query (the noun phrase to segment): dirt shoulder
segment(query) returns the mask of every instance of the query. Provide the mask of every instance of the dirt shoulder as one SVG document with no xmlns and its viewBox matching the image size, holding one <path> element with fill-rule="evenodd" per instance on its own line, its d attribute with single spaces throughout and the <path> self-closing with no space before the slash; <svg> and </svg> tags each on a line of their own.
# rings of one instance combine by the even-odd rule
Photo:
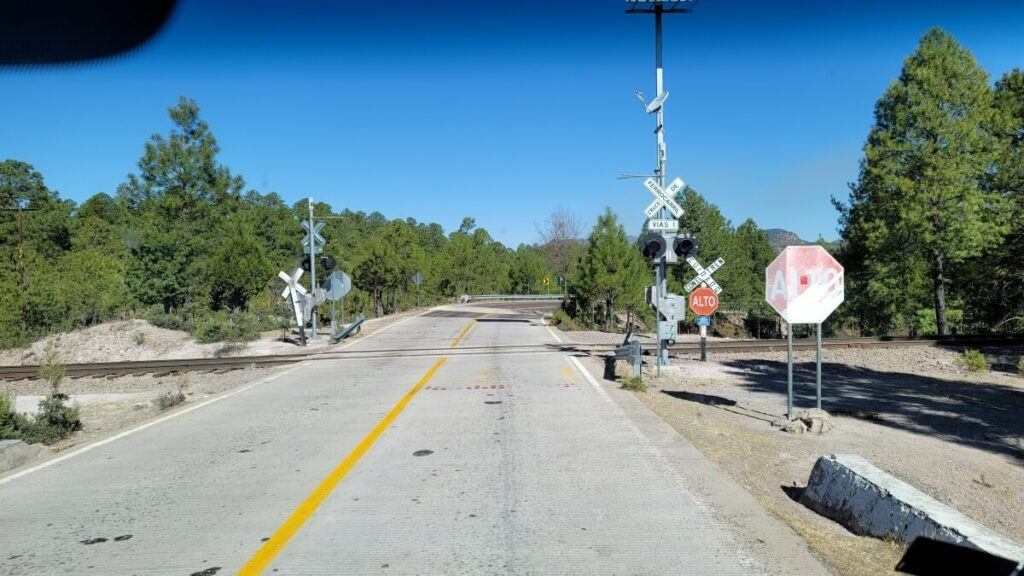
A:
<svg viewBox="0 0 1024 576">
<path fill-rule="evenodd" d="M 714 355 L 707 363 L 683 357 L 659 379 L 648 378 L 649 390 L 636 396 L 796 530 L 840 574 L 861 575 L 890 573 L 904 550 L 902 545 L 854 535 L 796 502 L 818 456 L 847 452 L 859 455 L 990 528 L 1018 542 L 1024 541 L 1024 452 L 1024 380 L 1004 367 L 1014 366 L 1024 347 L 984 349 L 997 371 L 979 374 L 969 373 L 958 367 L 959 350 L 922 347 L 895 349 L 827 350 L 823 370 L 824 408 L 833 414 L 834 431 L 823 435 L 791 435 L 770 425 L 785 413 L 786 368 L 785 353 Z M 797 407 L 814 407 L 814 352 L 801 352 L 796 355 L 795 392 Z"/>
</svg>

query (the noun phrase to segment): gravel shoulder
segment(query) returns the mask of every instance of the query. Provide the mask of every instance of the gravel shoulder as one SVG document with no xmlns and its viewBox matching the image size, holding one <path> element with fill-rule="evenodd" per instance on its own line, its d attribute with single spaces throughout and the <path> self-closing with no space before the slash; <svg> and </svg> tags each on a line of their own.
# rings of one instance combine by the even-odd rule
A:
<svg viewBox="0 0 1024 576">
<path fill-rule="evenodd" d="M 1009 371 L 1024 352 L 1024 346 L 983 349 L 996 370 L 985 373 L 967 373 L 957 364 L 961 349 L 923 347 L 825 350 L 823 361 L 823 407 L 833 414 L 834 431 L 823 435 L 791 435 L 771 426 L 771 422 L 785 414 L 786 353 L 714 354 L 707 363 L 683 357 L 660 378 L 647 377 L 648 391 L 636 396 L 804 537 L 818 554 L 842 574 L 861 575 L 890 573 L 904 550 L 901 544 L 857 536 L 796 502 L 817 457 L 834 453 L 855 453 L 992 529 L 1021 543 L 1024 537 L 1024 419 L 1024 379 Z M 795 406 L 814 407 L 814 351 L 796 353 Z"/>
</svg>

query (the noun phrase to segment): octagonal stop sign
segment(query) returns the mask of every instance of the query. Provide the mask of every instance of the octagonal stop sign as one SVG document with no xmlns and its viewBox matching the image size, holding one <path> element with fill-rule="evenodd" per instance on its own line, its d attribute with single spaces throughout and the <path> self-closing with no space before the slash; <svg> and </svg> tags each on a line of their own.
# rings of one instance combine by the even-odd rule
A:
<svg viewBox="0 0 1024 576">
<path fill-rule="evenodd" d="M 823 322 L 844 300 L 844 269 L 822 246 L 787 246 L 766 269 L 765 299 L 788 324 L 815 324 Z"/>
<path fill-rule="evenodd" d="M 698 316 L 709 316 L 717 310 L 719 304 L 718 299 L 718 295 L 711 289 L 705 286 L 701 286 L 692 291 L 689 296 L 689 305 L 691 310 Z"/>
</svg>

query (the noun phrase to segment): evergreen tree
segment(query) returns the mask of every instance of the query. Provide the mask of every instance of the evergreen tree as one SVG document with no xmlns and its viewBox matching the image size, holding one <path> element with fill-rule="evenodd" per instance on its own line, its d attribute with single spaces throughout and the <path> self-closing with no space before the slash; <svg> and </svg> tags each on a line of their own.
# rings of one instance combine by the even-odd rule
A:
<svg viewBox="0 0 1024 576">
<path fill-rule="evenodd" d="M 1024 329 L 1024 70 L 1016 69 L 1004 75 L 996 84 L 994 92 L 996 116 L 994 121 L 995 131 L 1001 142 L 1000 150 L 996 162 L 996 169 L 992 175 L 991 186 L 993 191 L 1004 196 L 1008 205 L 1009 217 L 1009 231 L 1004 240 L 979 264 L 985 269 L 976 271 L 991 279 L 990 289 L 984 301 L 979 315 L 988 325 L 1002 329 L 1015 327 L 1018 331 Z"/>
<path fill-rule="evenodd" d="M 138 164 L 139 174 L 129 174 L 128 181 L 118 187 L 118 198 L 132 216 L 133 230 L 137 239 L 132 246 L 135 256 L 129 270 L 129 281 L 133 291 L 144 304 L 161 304 L 167 311 L 197 300 L 209 292 L 209 281 L 204 268 L 220 236 L 220 226 L 226 216 L 240 208 L 243 181 L 217 162 L 218 145 L 206 122 L 200 119 L 198 104 L 182 96 L 177 105 L 168 110 L 174 127 L 167 137 L 157 134 L 151 137 Z"/>
<path fill-rule="evenodd" d="M 267 283 L 272 273 L 272 267 L 266 255 L 263 242 L 246 226 L 237 222 L 225 226 L 224 235 L 219 248 L 212 254 L 210 264 L 206 267 L 211 288 L 211 304 L 213 308 L 248 309 L 249 300 L 257 294 Z"/>
<path fill-rule="evenodd" d="M 649 282 L 649 267 L 635 246 L 629 242 L 624 230 L 609 208 L 599 217 L 588 239 L 586 250 L 578 265 L 574 289 L 590 302 L 602 305 L 604 330 L 613 330 L 616 309 L 626 311 L 633 319 L 645 308 L 643 297 L 644 286 Z"/>
<path fill-rule="evenodd" d="M 842 207 L 843 236 L 857 252 L 852 275 L 861 290 L 889 300 L 872 299 L 876 303 L 897 301 L 914 295 L 915 283 L 902 280 L 926 266 L 930 275 L 937 330 L 940 334 L 948 333 L 946 290 L 950 266 L 977 255 L 1001 241 L 1006 229 L 1003 196 L 985 186 L 987 176 L 993 169 L 998 142 L 991 131 L 992 97 L 986 74 L 976 63 L 970 53 L 940 29 L 932 29 L 922 39 L 915 52 L 906 59 L 900 77 L 891 84 L 875 108 L 875 123 L 868 137 L 860 177 L 851 194 L 848 206 Z"/>
</svg>

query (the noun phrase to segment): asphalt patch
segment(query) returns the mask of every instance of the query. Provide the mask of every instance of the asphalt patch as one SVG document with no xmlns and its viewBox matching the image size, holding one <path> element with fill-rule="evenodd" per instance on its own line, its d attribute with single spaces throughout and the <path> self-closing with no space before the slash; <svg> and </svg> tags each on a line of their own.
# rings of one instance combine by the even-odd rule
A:
<svg viewBox="0 0 1024 576">
<path fill-rule="evenodd" d="M 423 450 L 418 450 L 413 453 L 413 456 L 418 457 L 426 456 L 429 455 L 433 454 L 433 451 L 428 449 L 421 449 Z"/>
<path fill-rule="evenodd" d="M 486 404 L 492 405 L 497 404 L 501 404 L 502 401 L 500 400 L 488 400 L 483 402 Z"/>
<path fill-rule="evenodd" d="M 189 576 L 212 576 L 221 570 L 221 567 L 211 567 L 200 571 L 194 572 Z"/>
<path fill-rule="evenodd" d="M 125 541 L 130 539 L 134 536 L 130 534 L 124 534 L 126 535 L 121 535 L 114 538 L 112 539 L 117 542 Z"/>
<path fill-rule="evenodd" d="M 91 545 L 93 544 L 107 542 L 108 540 L 107 538 L 99 537 L 97 538 L 93 538 L 80 541 L 80 543 L 87 545 Z"/>
</svg>

